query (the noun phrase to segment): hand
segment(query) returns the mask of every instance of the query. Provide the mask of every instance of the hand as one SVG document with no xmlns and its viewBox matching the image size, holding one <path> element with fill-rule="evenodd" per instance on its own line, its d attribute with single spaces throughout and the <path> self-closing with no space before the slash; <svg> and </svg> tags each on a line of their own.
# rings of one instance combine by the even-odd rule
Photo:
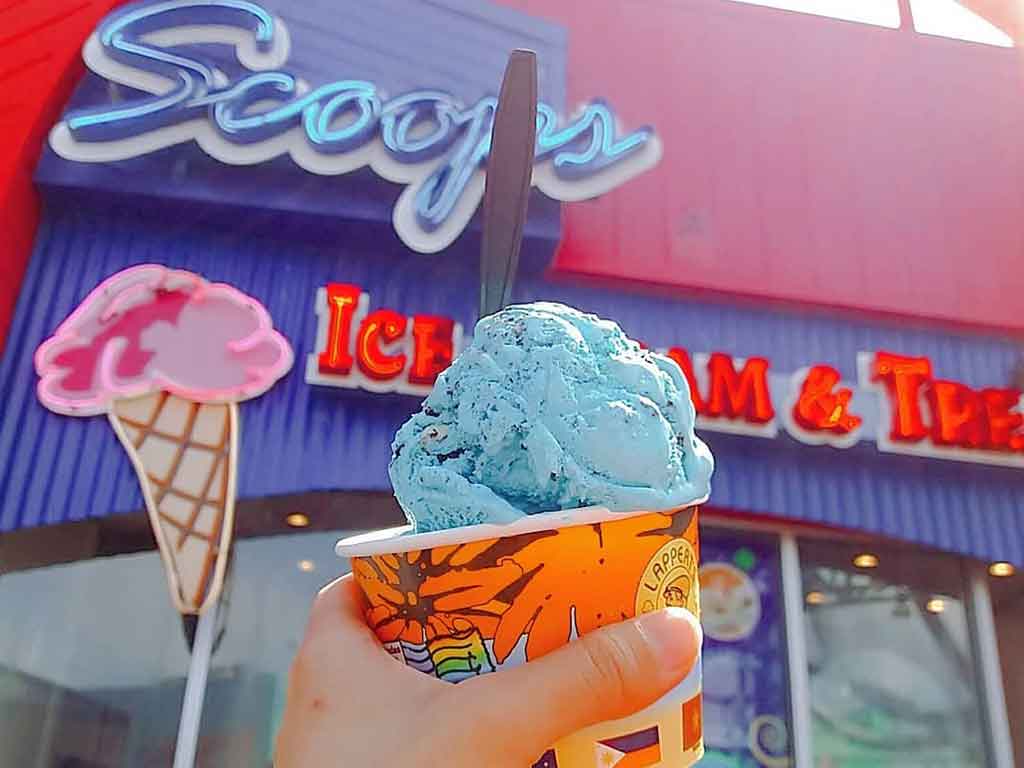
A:
<svg viewBox="0 0 1024 768">
<path fill-rule="evenodd" d="M 449 768 L 528 768 L 558 739 L 596 722 L 627 716 L 654 702 L 683 679 L 694 665 L 702 635 L 695 618 L 683 609 L 667 609 L 599 629 L 529 664 L 451 685 L 409 668 L 390 658 L 364 623 L 352 578 L 348 575 L 323 589 L 315 601 L 302 645 L 292 666 L 286 707 L 276 746 L 275 768 L 391 768 L 395 766 L 442 766 Z"/>
</svg>

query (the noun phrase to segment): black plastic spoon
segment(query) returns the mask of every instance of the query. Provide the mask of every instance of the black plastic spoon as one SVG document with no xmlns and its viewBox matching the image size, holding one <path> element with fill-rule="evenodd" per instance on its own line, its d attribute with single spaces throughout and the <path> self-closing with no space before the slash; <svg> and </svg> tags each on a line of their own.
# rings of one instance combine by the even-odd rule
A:
<svg viewBox="0 0 1024 768">
<path fill-rule="evenodd" d="M 486 168 L 481 256 L 480 318 L 496 312 L 508 304 L 517 268 L 531 185 L 536 142 L 537 90 L 537 60 L 534 51 L 516 49 L 510 55 L 502 82 L 492 132 L 491 147 Z"/>
</svg>

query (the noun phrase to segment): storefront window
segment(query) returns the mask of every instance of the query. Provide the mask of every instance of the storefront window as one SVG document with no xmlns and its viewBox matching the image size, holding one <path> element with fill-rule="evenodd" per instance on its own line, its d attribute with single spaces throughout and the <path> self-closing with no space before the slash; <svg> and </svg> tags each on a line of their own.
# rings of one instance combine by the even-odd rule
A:
<svg viewBox="0 0 1024 768">
<path fill-rule="evenodd" d="M 909 0 L 915 29 L 921 33 L 1002 47 L 1013 47 L 1013 39 L 1004 31 L 980 14 L 968 7 L 971 3 L 960 0 Z M 989 3 L 988 9 L 991 14 L 997 10 L 996 5 Z M 1012 12 L 1003 15 L 1004 20 L 1012 16 Z M 985 4 L 975 3 L 978 8 L 985 8 Z"/>
<path fill-rule="evenodd" d="M 348 571 L 347 563 L 334 555 L 334 545 L 344 532 L 318 532 L 240 540 L 235 543 L 231 580 L 227 600 L 225 630 L 213 656 L 204 706 L 196 764 L 200 768 L 235 766 L 271 768 L 273 741 L 285 702 L 288 670 L 302 638 L 311 602 L 319 588 Z"/>
<path fill-rule="evenodd" d="M 990 579 L 995 625 L 997 635 L 1008 721 L 1016 764 L 1024 767 L 1024 644 L 1021 639 L 1024 635 L 1024 573 L 1017 573 L 1011 576 L 997 575 Z M 1006 573 L 997 569 L 996 573 Z"/>
<path fill-rule="evenodd" d="M 897 0 L 733 0 L 737 2 L 758 5 L 786 10 L 893 28 L 898 27 L 900 22 L 899 6 Z"/>
<path fill-rule="evenodd" d="M 0 766 L 45 766 L 49 768 L 133 768 L 168 765 L 177 729 L 189 657 L 180 619 L 170 605 L 162 565 L 156 552 L 109 557 L 0 575 Z"/>
<path fill-rule="evenodd" d="M 960 561 L 956 558 L 911 551 L 882 551 L 806 540 L 801 545 L 802 577 L 805 600 L 805 628 L 810 681 L 814 761 L 817 768 L 932 768 L 941 764 L 972 768 L 987 765 L 974 657 L 972 651 Z"/>
<path fill-rule="evenodd" d="M 789 746 L 786 659 L 777 538 L 704 526 L 701 532 L 701 611 L 705 634 L 704 657 L 704 715 L 706 756 L 700 765 L 710 768 L 750 768 L 788 765 Z"/>
</svg>

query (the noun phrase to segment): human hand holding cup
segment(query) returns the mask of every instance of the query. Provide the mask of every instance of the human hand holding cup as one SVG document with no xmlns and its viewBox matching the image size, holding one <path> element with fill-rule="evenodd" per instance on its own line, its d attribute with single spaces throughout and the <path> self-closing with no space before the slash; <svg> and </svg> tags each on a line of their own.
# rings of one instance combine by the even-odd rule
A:
<svg viewBox="0 0 1024 768">
<path fill-rule="evenodd" d="M 576 638 L 663 608 L 686 608 L 693 616 L 699 613 L 697 581 L 697 506 L 662 512 L 612 513 L 600 507 L 538 514 L 504 526 L 482 525 L 409 536 L 383 532 L 339 541 L 338 554 L 351 557 L 362 617 L 389 654 L 407 666 L 443 681 L 460 682 L 530 663 L 540 669 L 546 657 Z M 543 768 L 578 768 L 594 766 L 690 766 L 703 756 L 700 716 L 700 657 L 683 681 L 640 712 L 587 726 L 567 736 L 554 732 L 534 764 Z M 476 710 L 466 696 L 467 727 L 472 727 Z M 651 681 L 621 680 L 622 688 L 650 686 Z M 576 699 L 581 714 L 593 710 L 593 703 Z M 550 688 L 541 685 L 538 700 Z"/>
</svg>

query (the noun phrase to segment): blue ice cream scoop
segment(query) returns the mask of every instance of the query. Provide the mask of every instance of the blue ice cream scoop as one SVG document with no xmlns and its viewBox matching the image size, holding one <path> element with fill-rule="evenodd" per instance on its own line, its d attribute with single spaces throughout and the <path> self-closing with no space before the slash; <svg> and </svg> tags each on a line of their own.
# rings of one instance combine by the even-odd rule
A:
<svg viewBox="0 0 1024 768">
<path fill-rule="evenodd" d="M 393 443 L 389 474 L 398 501 L 419 533 L 481 523 L 507 523 L 529 514 L 596 505 L 619 511 L 667 509 L 702 500 L 708 495 L 714 457 L 694 432 L 695 412 L 684 375 L 673 360 L 642 348 L 614 323 L 560 304 L 542 302 L 511 306 L 478 321 L 471 345 L 440 375 L 420 410 L 400 428 Z"/>
</svg>

